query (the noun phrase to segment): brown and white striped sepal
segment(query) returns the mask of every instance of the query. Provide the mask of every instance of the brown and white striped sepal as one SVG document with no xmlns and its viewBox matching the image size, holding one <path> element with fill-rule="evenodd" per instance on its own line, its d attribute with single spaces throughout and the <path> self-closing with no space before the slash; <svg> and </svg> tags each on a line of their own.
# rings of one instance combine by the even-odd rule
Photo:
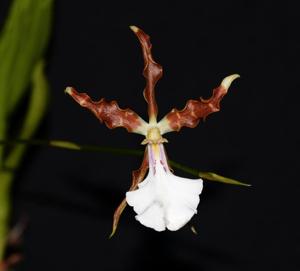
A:
<svg viewBox="0 0 300 271">
<path fill-rule="evenodd" d="M 179 131 L 182 127 L 186 127 L 193 128 L 197 126 L 201 119 L 205 120 L 208 115 L 212 113 L 220 111 L 220 102 L 225 95 L 226 95 L 231 84 L 236 78 L 241 77 L 237 74 L 234 74 L 227 77 L 225 77 L 219 87 L 215 88 L 212 95 L 209 99 L 205 99 L 201 98 L 198 100 L 188 100 L 185 107 L 181 110 L 173 109 L 158 123 L 158 127 L 162 135 L 163 134 L 174 131 Z"/>
<path fill-rule="evenodd" d="M 125 128 L 129 132 L 145 135 L 147 134 L 147 128 L 148 124 L 136 113 L 132 110 L 128 108 L 126 109 L 120 109 L 116 101 L 111 101 L 109 102 L 102 98 L 102 99 L 98 101 L 94 101 L 85 93 L 80 93 L 76 91 L 73 87 L 67 87 L 65 91 L 68 94 L 80 105 L 88 109 L 99 119 L 102 124 L 103 121 L 108 128 L 113 129 L 119 127 Z"/>
<path fill-rule="evenodd" d="M 158 113 L 158 109 L 155 96 L 155 87 L 158 81 L 162 77 L 163 71 L 162 66 L 154 61 L 152 55 L 151 48 L 152 50 L 152 45 L 150 41 L 150 37 L 140 29 L 135 26 L 130 26 L 131 29 L 139 39 L 143 51 L 144 65 L 143 75 L 146 80 L 146 85 L 143 93 L 145 99 L 148 104 L 149 124 L 156 124 L 157 115 Z"/>
</svg>

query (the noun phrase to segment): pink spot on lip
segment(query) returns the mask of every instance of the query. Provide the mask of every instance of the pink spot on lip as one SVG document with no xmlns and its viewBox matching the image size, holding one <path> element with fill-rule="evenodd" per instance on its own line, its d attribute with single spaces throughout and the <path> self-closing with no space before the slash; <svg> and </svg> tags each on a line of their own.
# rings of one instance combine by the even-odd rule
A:
<svg viewBox="0 0 300 271">
<path fill-rule="evenodd" d="M 163 144 L 159 144 L 159 158 L 155 157 L 153 147 L 150 143 L 148 146 L 149 168 L 154 171 L 153 172 L 154 176 L 156 173 L 156 169 L 157 163 L 160 163 L 163 167 L 165 172 L 168 173 L 169 171 L 169 167 L 167 161 Z"/>
<path fill-rule="evenodd" d="M 155 169 L 156 162 L 153 156 L 153 153 L 151 145 L 148 146 L 149 163 L 149 168 L 152 168 L 153 170 L 154 176 L 156 173 L 156 167 Z"/>
<path fill-rule="evenodd" d="M 165 150 L 163 144 L 160 144 L 160 153 L 161 159 L 160 161 L 164 168 L 165 172 L 169 172 L 169 168 L 167 160 L 165 153 Z"/>
<path fill-rule="evenodd" d="M 161 159 L 160 162 L 163 167 L 165 171 L 166 173 L 167 171 L 167 169 L 163 161 Z"/>
</svg>

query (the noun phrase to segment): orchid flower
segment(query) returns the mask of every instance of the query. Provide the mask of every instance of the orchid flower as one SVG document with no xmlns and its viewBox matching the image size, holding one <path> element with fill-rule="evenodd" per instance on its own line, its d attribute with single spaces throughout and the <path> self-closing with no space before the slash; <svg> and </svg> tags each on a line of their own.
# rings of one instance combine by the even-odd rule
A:
<svg viewBox="0 0 300 271">
<path fill-rule="evenodd" d="M 143 74 L 146 80 L 146 85 L 144 91 L 144 97 L 148 105 L 149 122 L 145 121 L 133 111 L 130 109 L 120 109 L 116 101 L 107 102 L 105 99 L 95 102 L 85 93 L 80 93 L 71 87 L 66 87 L 66 92 L 78 103 L 83 107 L 88 109 L 102 122 L 110 129 L 118 127 L 126 128 L 128 132 L 137 133 L 145 137 L 141 144 L 146 145 L 144 157 L 141 167 L 137 170 L 133 171 L 132 178 L 132 184 L 125 198 L 116 210 L 114 215 L 112 235 L 115 233 L 120 216 L 127 204 L 132 206 L 137 215 L 135 217 L 140 223 L 157 231 L 163 231 L 166 229 L 173 231 L 177 230 L 184 226 L 197 212 L 197 208 L 200 201 L 199 195 L 201 194 L 203 186 L 203 179 L 189 179 L 179 177 L 173 174 L 170 168 L 164 146 L 167 140 L 163 135 L 170 132 L 179 131 L 183 126 L 193 128 L 197 126 L 201 119 L 205 119 L 209 114 L 220 110 L 220 101 L 227 92 L 231 84 L 240 75 L 234 74 L 229 76 L 224 79 L 218 87 L 214 89 L 212 95 L 209 99 L 189 100 L 183 110 L 173 109 L 158 122 L 157 117 L 158 110 L 155 95 L 155 85 L 162 76 L 162 67 L 152 59 L 150 37 L 136 26 L 129 26 L 138 38 L 142 48 L 144 61 L 144 69 Z M 148 170 L 148 177 L 144 178 Z"/>
</svg>

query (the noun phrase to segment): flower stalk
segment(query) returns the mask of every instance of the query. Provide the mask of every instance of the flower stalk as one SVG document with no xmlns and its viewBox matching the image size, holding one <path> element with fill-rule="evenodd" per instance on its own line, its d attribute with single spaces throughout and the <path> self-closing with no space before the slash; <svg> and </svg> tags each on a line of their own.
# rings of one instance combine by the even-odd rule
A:
<svg viewBox="0 0 300 271">
<path fill-rule="evenodd" d="M 80 144 L 72 141 L 60 140 L 47 140 L 33 139 L 25 140 L 18 139 L 14 140 L 0 140 L 0 145 L 4 146 L 5 145 L 23 145 L 45 147 L 55 148 L 68 150 L 73 151 L 96 152 L 101 153 L 105 153 L 114 155 L 127 156 L 137 156 L 141 157 L 144 153 L 144 151 L 140 150 L 124 148 L 119 148 L 107 146 L 91 145 Z M 244 183 L 231 178 L 225 177 L 218 174 L 212 172 L 208 172 L 200 171 L 196 169 L 182 164 L 168 158 L 169 166 L 175 169 L 178 169 L 195 177 L 200 177 L 205 179 L 209 181 L 219 182 L 229 184 L 243 186 L 251 186 L 251 184 Z M 6 167 L 5 170 L 8 171 L 14 171 L 16 168 L 10 168 Z"/>
</svg>

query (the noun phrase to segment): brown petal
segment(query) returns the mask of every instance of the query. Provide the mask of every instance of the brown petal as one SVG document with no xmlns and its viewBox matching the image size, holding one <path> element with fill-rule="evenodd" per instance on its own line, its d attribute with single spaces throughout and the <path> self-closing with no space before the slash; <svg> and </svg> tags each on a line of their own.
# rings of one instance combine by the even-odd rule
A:
<svg viewBox="0 0 300 271">
<path fill-rule="evenodd" d="M 231 84 L 235 79 L 239 77 L 239 74 L 234 74 L 225 78 L 224 78 L 220 86 L 214 89 L 211 98 L 207 99 L 200 98 L 200 100 L 189 100 L 186 104 L 185 108 L 182 110 L 173 109 L 160 121 L 158 125 L 160 130 L 162 134 L 173 131 L 178 131 L 184 126 L 191 128 L 196 127 L 201 119 L 205 119 L 208 115 L 214 112 L 218 112 L 220 109 L 220 102 L 224 96 L 227 92 Z"/>
<path fill-rule="evenodd" d="M 142 47 L 144 60 L 144 69 L 143 74 L 146 79 L 146 85 L 144 91 L 144 97 L 148 104 L 148 108 L 149 122 L 152 123 L 156 123 L 156 121 L 158 110 L 156 101 L 155 96 L 155 86 L 157 82 L 162 76 L 163 71 L 161 66 L 153 60 L 151 50 L 152 46 L 150 42 L 150 37 L 142 31 L 142 30 L 135 26 L 130 26 L 131 30 L 135 33 L 139 40 Z"/>
<path fill-rule="evenodd" d="M 148 163 L 148 158 L 147 149 L 146 147 L 142 163 L 139 169 L 133 171 L 132 174 L 132 182 L 131 186 L 129 190 L 130 191 L 136 190 L 137 187 L 140 182 L 143 181 L 144 178 L 149 166 Z M 127 205 L 126 199 L 123 199 L 123 200 L 120 205 L 119 205 L 115 211 L 113 218 L 113 222 L 112 231 L 109 238 L 111 238 L 115 233 L 117 229 L 118 223 L 121 215 L 123 211 Z"/>
<path fill-rule="evenodd" d="M 88 108 L 100 121 L 105 123 L 108 128 L 112 129 L 118 127 L 122 127 L 127 129 L 127 131 L 144 135 L 146 134 L 147 123 L 134 112 L 130 109 L 120 109 L 116 101 L 107 102 L 105 99 L 100 99 L 102 100 L 96 102 L 91 100 L 91 98 L 85 93 L 78 93 L 75 89 L 71 87 L 67 87 L 65 91 L 67 93 L 78 103 L 83 107 Z"/>
</svg>

